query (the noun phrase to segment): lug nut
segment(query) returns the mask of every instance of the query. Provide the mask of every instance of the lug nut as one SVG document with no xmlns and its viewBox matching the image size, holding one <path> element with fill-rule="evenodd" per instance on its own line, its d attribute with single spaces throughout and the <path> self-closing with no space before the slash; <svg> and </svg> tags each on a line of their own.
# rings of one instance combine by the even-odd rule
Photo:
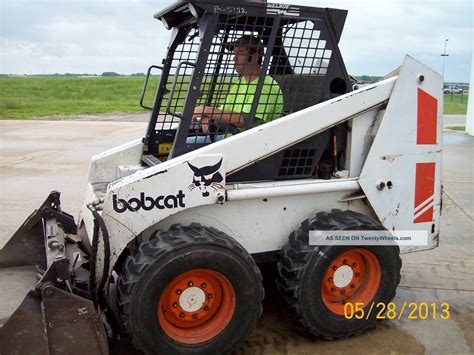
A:
<svg viewBox="0 0 474 355">
<path fill-rule="evenodd" d="M 354 268 L 358 266 L 357 265 L 356 263 L 352 263 L 352 267 Z"/>
<path fill-rule="evenodd" d="M 336 271 L 337 270 L 337 266 L 333 266 L 333 270 Z"/>
<path fill-rule="evenodd" d="M 334 292 L 336 291 L 336 288 L 332 287 L 334 288 L 331 288 L 331 291 Z"/>
<path fill-rule="evenodd" d="M 203 289 L 207 287 L 206 283 L 202 283 L 201 285 L 201 289 L 202 287 Z"/>
<path fill-rule="evenodd" d="M 198 314 L 196 313 L 195 312 L 192 316 L 193 319 L 197 319 L 198 318 Z"/>
<path fill-rule="evenodd" d="M 344 266 L 345 265 L 347 264 L 347 260 L 345 258 L 343 261 Z"/>
<path fill-rule="evenodd" d="M 333 282 L 333 278 L 331 277 L 329 277 L 328 280 L 329 282 Z"/>
<path fill-rule="evenodd" d="M 205 310 L 203 311 L 209 311 L 209 307 L 207 306 L 206 305 L 203 309 Z"/>
<path fill-rule="evenodd" d="M 178 307 L 178 303 L 173 303 L 173 307 L 176 308 Z"/>
<path fill-rule="evenodd" d="M 351 284 L 350 286 L 351 288 L 355 288 L 355 284 Z"/>
<path fill-rule="evenodd" d="M 214 296 L 210 293 L 208 293 L 207 296 L 209 299 L 212 299 L 213 297 Z"/>
<path fill-rule="evenodd" d="M 185 316 L 184 312 L 181 312 L 179 315 L 180 318 L 184 318 Z"/>
<path fill-rule="evenodd" d="M 179 296 L 182 292 L 180 289 L 177 289 L 176 292 Z"/>
<path fill-rule="evenodd" d="M 193 282 L 191 281 L 189 281 L 188 284 L 189 287 L 192 287 L 193 286 Z"/>
</svg>

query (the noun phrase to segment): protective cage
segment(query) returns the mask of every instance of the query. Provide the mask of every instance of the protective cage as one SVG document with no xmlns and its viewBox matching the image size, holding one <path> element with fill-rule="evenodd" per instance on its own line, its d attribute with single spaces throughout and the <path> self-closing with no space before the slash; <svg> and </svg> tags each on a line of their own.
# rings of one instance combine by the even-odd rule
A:
<svg viewBox="0 0 474 355">
<path fill-rule="evenodd" d="M 340 38 L 347 12 L 343 10 L 311 8 L 279 4 L 245 3 L 237 6 L 231 1 L 211 1 L 180 2 L 155 15 L 172 33 L 167 55 L 163 62 L 162 72 L 145 142 L 144 161 L 150 163 L 146 157 L 157 158 L 161 161 L 175 157 L 258 125 L 292 113 L 350 91 L 351 85 L 337 44 Z M 318 163 L 327 159 L 332 170 L 336 168 L 343 152 L 346 132 L 344 124 L 329 132 L 324 132 L 312 137 L 230 176 L 229 181 L 305 178 L 317 175 Z M 259 75 L 250 76 L 248 84 L 243 73 L 256 62 L 260 68 Z M 194 113 L 201 107 L 205 107 L 211 118 L 208 126 Z M 235 54 L 240 47 L 248 57 L 248 63 L 240 63 Z M 238 120 L 231 120 L 226 112 L 236 112 L 240 114 Z"/>
</svg>

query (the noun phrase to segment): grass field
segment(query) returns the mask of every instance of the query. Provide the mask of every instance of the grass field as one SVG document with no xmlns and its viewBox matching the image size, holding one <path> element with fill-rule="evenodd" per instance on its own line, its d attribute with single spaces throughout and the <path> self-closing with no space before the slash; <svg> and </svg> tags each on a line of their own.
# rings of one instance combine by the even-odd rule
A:
<svg viewBox="0 0 474 355">
<path fill-rule="evenodd" d="M 143 77 L 87 77 L 83 78 L 77 77 L 0 77 L 0 118 L 28 118 L 38 116 L 93 114 L 111 112 L 131 112 L 144 110 L 139 106 L 139 101 L 144 79 Z M 145 103 L 151 105 L 152 101 L 151 96 L 156 91 L 157 78 L 153 76 L 150 80 L 150 85 Z"/>
<path fill-rule="evenodd" d="M 117 112 L 134 112 L 145 111 L 139 105 L 139 101 L 143 83 L 144 77 L 126 76 L 128 77 L 88 77 L 84 78 L 76 77 L 0 77 L 0 119 L 17 119 L 47 116 L 71 116 L 81 114 L 95 114 Z M 461 104 L 461 95 L 445 95 L 445 114 L 466 114 L 467 108 L 467 94 L 462 97 L 463 102 Z M 148 106 L 152 105 L 153 99 L 159 77 L 151 77 L 145 102 Z M 184 88 L 176 98 L 180 106 L 185 94 Z M 184 80 L 183 87 L 187 86 L 186 80 Z"/>
<path fill-rule="evenodd" d="M 458 131 L 465 132 L 466 130 L 466 126 L 462 125 L 464 126 L 449 126 L 445 128 L 453 130 Z"/>
<path fill-rule="evenodd" d="M 467 113 L 467 109 L 468 95 L 466 94 L 461 95 L 457 94 L 445 94 L 444 97 L 444 113 L 447 114 L 465 114 Z"/>
</svg>

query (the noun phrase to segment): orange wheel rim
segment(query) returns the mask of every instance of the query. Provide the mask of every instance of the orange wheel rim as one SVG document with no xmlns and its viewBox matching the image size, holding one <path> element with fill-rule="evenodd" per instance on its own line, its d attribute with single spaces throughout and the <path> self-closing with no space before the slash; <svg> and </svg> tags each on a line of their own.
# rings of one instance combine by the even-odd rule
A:
<svg viewBox="0 0 474 355">
<path fill-rule="evenodd" d="M 364 307 L 372 301 L 376 294 L 380 286 L 382 273 L 380 263 L 378 259 L 373 252 L 363 248 L 356 248 L 344 252 L 336 257 L 325 271 L 321 289 L 323 303 L 330 311 L 339 315 L 344 315 L 344 305 L 347 303 L 363 303 Z"/>
<path fill-rule="evenodd" d="M 186 344 L 197 344 L 208 341 L 218 335 L 229 323 L 233 316 L 236 306 L 236 300 L 234 288 L 228 278 L 219 272 L 208 269 L 196 269 L 181 274 L 174 278 L 165 289 L 160 298 L 157 311 L 159 323 L 166 335 L 175 341 Z"/>
</svg>

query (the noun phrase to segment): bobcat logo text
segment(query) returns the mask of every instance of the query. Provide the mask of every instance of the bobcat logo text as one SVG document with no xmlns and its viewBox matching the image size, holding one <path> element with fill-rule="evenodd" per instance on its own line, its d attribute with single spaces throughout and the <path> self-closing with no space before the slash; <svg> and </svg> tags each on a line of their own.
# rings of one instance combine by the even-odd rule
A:
<svg viewBox="0 0 474 355">
<path fill-rule="evenodd" d="M 113 206 L 114 210 L 118 213 L 122 213 L 126 211 L 136 212 L 142 209 L 146 211 L 149 211 L 155 208 L 160 209 L 171 209 L 180 207 L 183 208 L 186 206 L 184 201 L 185 195 L 182 190 L 178 190 L 180 191 L 175 195 L 162 195 L 155 198 L 147 196 L 146 197 L 144 192 L 140 193 L 140 198 L 132 198 L 127 201 L 123 199 L 118 198 L 114 193 L 113 198 Z"/>
</svg>

